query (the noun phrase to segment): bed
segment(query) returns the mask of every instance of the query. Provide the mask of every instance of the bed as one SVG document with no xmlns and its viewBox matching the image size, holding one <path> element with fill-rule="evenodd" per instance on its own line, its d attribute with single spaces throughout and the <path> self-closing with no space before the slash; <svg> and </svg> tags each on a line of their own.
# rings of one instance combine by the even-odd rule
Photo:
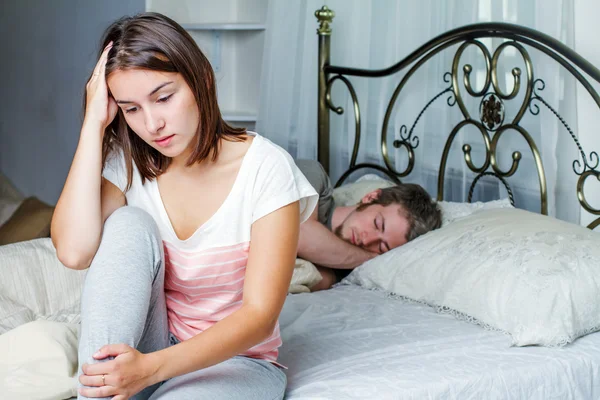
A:
<svg viewBox="0 0 600 400">
<path fill-rule="evenodd" d="M 559 399 L 595 399 L 600 397 L 600 334 L 587 335 L 564 349 L 541 347 L 510 347 L 510 340 L 506 335 L 461 321 L 448 314 L 437 313 L 428 306 L 408 303 L 390 298 L 383 291 L 370 291 L 354 285 L 342 285 L 327 291 L 294 295 L 288 299 L 280 321 L 284 343 L 279 361 L 288 367 L 288 387 L 286 399 Z"/>
<path fill-rule="evenodd" d="M 598 152 L 585 152 L 570 126 L 543 97 L 544 80 L 535 79 L 529 51 L 539 51 L 570 73 L 600 108 L 600 98 L 590 82 L 600 82 L 600 71 L 563 44 L 539 32 L 524 27 L 501 23 L 483 23 L 455 29 L 432 39 L 388 69 L 367 70 L 335 65 L 330 59 L 333 11 L 325 7 L 315 12 L 318 22 L 318 159 L 327 171 L 330 164 L 330 116 L 344 112 L 332 100 L 332 85 L 343 82 L 353 101 L 355 121 L 355 142 L 350 164 L 337 182 L 338 187 L 359 171 L 373 171 L 393 182 L 401 182 L 418 163 L 414 150 L 419 142 L 410 128 L 390 139 L 387 127 L 397 98 L 414 73 L 433 56 L 444 51 L 456 51 L 440 92 L 434 94 L 418 115 L 412 129 L 433 102 L 445 97 L 449 106 L 458 106 L 463 117 L 457 125 L 449 128 L 447 141 L 439 147 L 438 191 L 437 200 L 443 203 L 447 162 L 456 135 L 466 124 L 478 129 L 485 147 L 485 161 L 479 166 L 471 160 L 471 145 L 463 145 L 464 161 L 473 173 L 469 189 L 469 203 L 478 180 L 497 179 L 506 187 L 507 201 L 515 205 L 509 179 L 519 167 L 522 153 L 508 149 L 513 165 L 507 170 L 498 166 L 502 134 L 509 130 L 520 132 L 533 156 L 539 191 L 539 215 L 514 209 L 467 211 L 437 231 L 374 259 L 353 271 L 345 280 L 328 291 L 289 295 L 280 319 L 283 343 L 279 362 L 289 367 L 287 399 L 600 399 L 600 335 L 596 316 L 598 297 L 588 283 L 599 284 L 600 259 L 596 250 L 600 236 L 592 230 L 600 225 L 600 210 L 592 206 L 583 193 L 586 180 L 600 180 Z M 597 217 L 584 229 L 548 217 L 548 196 L 541 154 L 526 128 L 519 124 L 524 112 L 539 113 L 541 107 L 560 122 L 580 156 L 573 163 L 573 172 L 577 177 L 575 192 L 581 208 Z M 404 71 L 387 108 L 380 141 L 383 163 L 357 163 L 361 134 L 361 111 L 353 84 L 355 78 L 374 79 Z M 504 93 L 498 89 L 498 57 L 509 46 L 521 53 L 527 70 L 513 69 L 513 93 Z M 477 46 L 485 56 L 486 86 L 478 91 L 470 86 L 471 65 L 461 65 L 461 55 L 468 46 Z M 504 114 L 504 104 L 521 91 L 523 99 L 512 122 Z M 391 158 L 396 148 L 404 149 L 405 168 L 399 171 Z M 465 104 L 467 95 L 480 101 L 479 115 L 473 115 Z M 486 48 L 483 38 L 506 38 L 495 50 Z M 451 261 L 463 250 L 463 260 Z M 569 334 L 558 333 L 568 325 Z M 555 290 L 557 295 L 544 298 Z"/>
<path fill-rule="evenodd" d="M 313 276 L 311 266 L 299 261 L 293 283 L 279 321 L 283 340 L 279 361 L 287 367 L 288 387 L 285 399 L 600 399 L 600 235 L 592 231 L 600 225 L 600 210 L 585 198 L 584 183 L 600 178 L 598 152 L 584 150 L 569 126 L 542 97 L 544 83 L 528 72 L 533 66 L 526 49 L 540 51 L 571 74 L 600 108 L 600 98 L 586 77 L 600 83 L 600 71 L 558 41 L 525 27 L 495 23 L 479 24 L 452 30 L 426 43 L 405 58 L 387 69 L 372 71 L 332 65 L 330 59 L 333 12 L 325 7 L 315 12 L 319 23 L 318 159 L 327 171 L 330 164 L 330 114 L 343 112 L 333 102 L 331 92 L 334 82 L 345 84 L 354 100 L 355 144 L 348 168 L 336 183 L 337 201 L 355 202 L 366 189 L 391 184 L 407 178 L 418 163 L 415 150 L 419 141 L 412 129 L 435 101 L 445 98 L 449 106 L 457 106 L 464 118 L 449 130 L 448 140 L 439 147 L 438 200 L 444 212 L 444 227 L 362 265 L 331 290 L 307 294 Z M 79 295 L 86 271 L 70 271 L 58 263 L 49 238 L 0 247 L 3 270 L 0 285 L 0 347 L 5 356 L 0 361 L 0 398 L 59 399 L 75 396 Z M 551 118 L 558 118 L 580 157 L 572 162 L 577 181 L 574 190 L 581 208 L 598 217 L 585 228 L 547 217 L 549 196 L 539 150 L 520 120 L 524 112 L 538 113 L 545 106 Z M 391 100 L 380 142 L 383 164 L 357 163 L 360 143 L 360 109 L 351 77 L 376 78 L 406 70 Z M 426 102 L 411 128 L 402 130 L 397 137 L 389 137 L 386 129 L 395 100 L 416 71 L 438 52 L 455 50 L 457 55 L 444 78 L 445 85 Z M 447 161 L 455 137 L 466 124 L 477 129 L 486 156 L 480 166 L 471 159 L 471 146 L 463 146 L 464 161 L 472 172 L 467 204 L 444 202 Z M 521 152 L 504 149 L 500 136 L 510 128 L 523 136 L 531 152 L 539 195 L 539 214 L 515 209 L 510 179 L 520 166 Z M 496 90 L 497 55 L 510 46 L 523 55 L 526 71 L 514 69 L 510 72 L 525 98 L 512 122 L 503 119 L 503 103 L 514 95 Z M 482 49 L 487 68 L 485 89 L 477 91 L 469 86 L 470 66 L 460 64 L 460 53 L 469 45 Z M 497 179 L 506 188 L 507 198 L 495 201 L 470 203 L 475 185 L 486 179 Z M 465 105 L 464 88 L 469 96 L 481 101 L 479 118 L 471 115 Z M 483 50 L 482 37 L 507 38 L 499 48 Z M 500 148 L 513 156 L 510 169 L 499 168 Z M 376 172 L 379 176 L 349 184 L 348 179 L 363 171 Z M 396 148 L 404 150 L 405 168 L 398 170 L 393 160 Z"/>
</svg>

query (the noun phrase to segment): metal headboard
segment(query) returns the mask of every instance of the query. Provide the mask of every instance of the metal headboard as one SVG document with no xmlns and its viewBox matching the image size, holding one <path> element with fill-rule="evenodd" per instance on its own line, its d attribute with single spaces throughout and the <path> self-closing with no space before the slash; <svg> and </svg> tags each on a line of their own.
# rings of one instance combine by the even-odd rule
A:
<svg viewBox="0 0 600 400">
<path fill-rule="evenodd" d="M 470 188 L 468 199 L 470 202 L 476 182 L 484 176 L 492 176 L 504 184 L 512 202 L 512 191 L 506 180 L 517 171 L 522 154 L 516 150 L 512 154 L 512 166 L 507 170 L 502 170 L 497 163 L 498 142 L 504 132 L 510 129 L 519 132 L 526 141 L 532 153 L 539 180 L 541 214 L 548 214 L 546 179 L 540 153 L 528 131 L 519 124 L 527 110 L 536 115 L 540 113 L 539 103 L 547 107 L 567 130 L 578 150 L 582 160 L 573 160 L 573 172 L 579 176 L 576 189 L 579 202 L 584 209 L 594 215 L 600 215 L 600 209 L 593 208 L 586 199 L 583 191 L 585 180 L 594 175 L 600 182 L 600 160 L 597 152 L 593 151 L 587 156 L 577 138 L 567 123 L 541 95 L 545 85 L 543 80 L 534 78 L 533 64 L 524 44 L 541 51 L 564 67 L 587 91 L 600 109 L 600 97 L 580 70 L 596 81 L 600 83 L 600 70 L 558 40 L 532 29 L 508 23 L 481 23 L 469 25 L 448 31 L 432 39 L 395 64 L 385 69 L 371 70 L 330 65 L 330 46 L 331 28 L 334 12 L 325 6 L 315 12 L 319 25 L 317 32 L 319 40 L 318 71 L 318 159 L 328 173 L 330 162 L 330 110 L 341 115 L 345 110 L 332 104 L 331 93 L 333 84 L 338 80 L 345 84 L 353 101 L 355 122 L 354 146 L 349 167 L 335 185 L 340 186 L 354 171 L 365 168 L 378 170 L 397 182 L 411 172 L 415 164 L 415 149 L 418 145 L 418 137 L 413 135 L 413 130 L 426 109 L 441 96 L 448 95 L 447 103 L 450 107 L 457 104 L 464 118 L 452 130 L 445 144 L 438 173 L 438 200 L 444 200 L 444 181 L 449 151 L 458 132 L 467 125 L 475 127 L 481 133 L 485 146 L 485 161 L 481 167 L 474 166 L 471 157 L 471 145 L 463 145 L 464 159 L 469 169 L 476 174 Z M 395 148 L 405 147 L 408 155 L 408 162 L 404 171 L 397 171 L 390 160 L 387 141 L 388 126 L 394 105 L 405 85 L 417 70 L 433 56 L 454 45 L 459 45 L 453 59 L 451 70 L 444 75 L 444 80 L 448 85 L 425 105 L 410 129 L 403 125 L 400 130 L 400 138 L 392 142 Z M 348 76 L 377 78 L 391 75 L 409 67 L 388 103 L 381 134 L 381 152 L 385 166 L 367 163 L 357 164 L 361 130 L 360 109 L 356 93 Z M 461 56 L 468 46 L 477 46 L 482 53 L 486 64 L 486 74 L 483 89 L 477 91 L 472 88 L 470 75 L 473 69 L 470 64 L 464 64 L 462 82 L 467 93 L 474 98 L 481 98 L 479 119 L 474 119 L 470 114 L 461 95 L 459 69 Z M 521 55 L 525 64 L 524 83 L 521 68 L 513 68 L 511 72 L 514 80 L 513 90 L 507 94 L 501 90 L 498 80 L 498 61 L 501 53 L 510 47 L 516 49 Z M 508 124 L 504 120 L 504 101 L 514 99 L 519 93 L 523 85 L 525 92 L 524 99 L 515 117 Z M 498 38 L 507 39 L 492 52 L 481 42 L 481 38 Z M 587 226 L 591 229 L 600 226 L 600 216 Z"/>
</svg>

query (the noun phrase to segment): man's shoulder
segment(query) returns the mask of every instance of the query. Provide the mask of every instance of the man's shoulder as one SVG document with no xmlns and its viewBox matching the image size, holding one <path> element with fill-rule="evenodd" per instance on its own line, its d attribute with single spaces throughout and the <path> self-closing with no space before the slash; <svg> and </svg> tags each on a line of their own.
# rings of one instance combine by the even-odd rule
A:
<svg viewBox="0 0 600 400">
<path fill-rule="evenodd" d="M 333 188 L 332 188 L 330 180 L 327 174 L 319 162 L 314 160 L 297 159 L 295 163 L 302 173 L 319 194 L 320 197 L 331 196 Z"/>
</svg>

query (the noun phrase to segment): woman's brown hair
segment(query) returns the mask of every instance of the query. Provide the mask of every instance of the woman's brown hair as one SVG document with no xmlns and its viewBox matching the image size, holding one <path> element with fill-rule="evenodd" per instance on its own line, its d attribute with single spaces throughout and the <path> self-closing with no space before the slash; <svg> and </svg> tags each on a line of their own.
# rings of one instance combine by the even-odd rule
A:
<svg viewBox="0 0 600 400">
<path fill-rule="evenodd" d="M 214 72 L 208 60 L 188 32 L 173 20 L 159 13 L 143 13 L 132 17 L 124 17 L 111 24 L 104 33 L 100 46 L 103 50 L 112 40 L 113 46 L 109 52 L 106 67 L 106 78 L 114 71 L 136 68 L 146 69 L 155 71 L 179 73 L 193 92 L 199 111 L 200 118 L 195 141 L 195 148 L 185 165 L 189 166 L 209 158 L 216 159 L 220 139 L 235 140 L 244 140 L 242 135 L 246 133 L 245 129 L 232 127 L 223 120 L 218 105 Z M 126 122 L 123 113 L 120 108 L 115 118 L 105 130 L 102 148 L 102 165 L 104 166 L 109 155 L 117 147 L 123 151 L 127 169 L 127 190 L 131 187 L 133 175 L 132 159 L 141 174 L 142 181 L 154 179 L 166 170 L 172 160 L 147 144 L 133 132 Z"/>
</svg>

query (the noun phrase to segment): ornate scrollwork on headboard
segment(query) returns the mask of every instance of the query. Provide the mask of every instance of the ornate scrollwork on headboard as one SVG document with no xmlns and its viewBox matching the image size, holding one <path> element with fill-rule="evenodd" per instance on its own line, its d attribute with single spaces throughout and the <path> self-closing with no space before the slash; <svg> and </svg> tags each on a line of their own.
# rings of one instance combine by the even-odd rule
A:
<svg viewBox="0 0 600 400">
<path fill-rule="evenodd" d="M 338 80 L 342 81 L 347 88 L 351 96 L 354 107 L 355 125 L 355 137 L 353 150 L 348 170 L 343 175 L 336 184 L 336 187 L 346 180 L 348 176 L 357 170 L 365 168 L 375 169 L 384 173 L 397 183 L 401 183 L 397 176 L 398 174 L 393 170 L 386 169 L 378 165 L 369 163 L 356 164 L 359 148 L 361 134 L 360 109 L 357 96 L 352 84 L 348 79 L 341 75 L 335 75 L 327 81 L 326 100 L 328 108 L 338 114 L 342 114 L 345 110 L 341 107 L 337 107 L 332 103 L 331 96 L 331 90 L 334 82 Z M 412 159 L 412 147 L 408 156 Z"/>
<path fill-rule="evenodd" d="M 459 108 L 464 118 L 452 131 L 446 142 L 442 156 L 438 177 L 438 198 L 443 200 L 445 174 L 447 161 L 451 146 L 458 132 L 465 126 L 474 126 L 479 130 L 483 138 L 485 147 L 485 161 L 479 168 L 474 165 L 471 158 L 471 145 L 467 144 L 463 145 L 464 158 L 466 164 L 470 170 L 477 174 L 471 185 L 470 194 L 482 176 L 491 176 L 500 180 L 511 194 L 512 192 L 506 179 L 515 174 L 518 169 L 522 154 L 518 151 L 512 152 L 512 166 L 504 172 L 498 164 L 498 143 L 504 133 L 510 130 L 518 132 L 526 141 L 531 151 L 536 167 L 540 188 L 541 212 L 547 215 L 547 191 L 545 174 L 540 153 L 531 135 L 519 123 L 529 107 L 533 92 L 534 78 L 534 73 L 532 61 L 526 49 L 518 43 L 513 41 L 502 43 L 494 52 L 492 57 L 487 47 L 480 41 L 475 39 L 466 41 L 457 49 L 452 63 L 451 82 L 451 88 Z M 515 48 L 521 55 L 525 64 L 526 81 L 524 87 L 525 93 L 521 104 L 515 116 L 509 123 L 505 123 L 505 101 L 511 101 L 517 97 L 522 88 L 521 79 L 522 74 L 521 69 L 516 67 L 511 70 L 513 81 L 512 92 L 504 93 L 500 87 L 498 79 L 498 61 L 502 52 L 510 47 Z M 473 69 L 470 64 L 465 64 L 462 69 L 464 73 L 462 83 L 467 93 L 474 98 L 481 98 L 479 109 L 478 120 L 474 119 L 470 114 L 465 104 L 461 90 L 459 68 L 462 55 L 469 46 L 476 46 L 484 58 L 486 68 L 484 77 L 485 81 L 481 90 L 475 91 L 471 83 L 471 73 Z"/>
<path fill-rule="evenodd" d="M 329 164 L 329 109 L 341 115 L 345 110 L 334 105 L 331 98 L 331 90 L 334 83 L 339 81 L 344 83 L 350 94 L 354 106 L 355 128 L 355 141 L 349 168 L 338 180 L 337 185 L 343 183 L 354 171 L 364 168 L 371 168 L 383 172 L 396 181 L 410 174 L 415 164 L 415 150 L 419 145 L 419 139 L 415 134 L 415 128 L 426 110 L 437 100 L 447 94 L 447 103 L 449 107 L 457 106 L 463 118 L 451 131 L 446 141 L 441 158 L 438 174 L 438 200 L 442 200 L 444 193 L 444 180 L 450 149 L 458 133 L 467 126 L 474 127 L 481 135 L 485 156 L 481 165 L 475 165 L 471 156 L 472 147 L 469 143 L 462 146 L 465 164 L 475 175 L 469 191 L 468 201 L 472 199 L 473 189 L 482 177 L 495 177 L 505 186 L 513 203 L 512 191 L 507 181 L 518 170 L 522 155 L 519 151 L 512 151 L 512 162 L 510 168 L 503 170 L 498 163 L 498 143 L 507 131 L 515 131 L 526 141 L 534 161 L 539 183 L 541 213 L 548 214 L 546 178 L 540 153 L 531 135 L 520 123 L 527 111 L 534 115 L 539 115 L 541 103 L 552 112 L 569 133 L 579 151 L 581 160 L 573 160 L 573 170 L 579 177 L 577 185 L 577 196 L 582 207 L 593 215 L 600 215 L 600 211 L 589 204 L 584 195 L 584 183 L 592 175 L 600 181 L 599 154 L 593 151 L 587 156 L 570 127 L 541 94 L 545 87 L 543 80 L 535 78 L 532 60 L 525 45 L 543 52 L 564 67 L 588 92 L 600 109 L 600 97 L 578 69 L 600 83 L 600 71 L 565 45 L 550 37 L 534 30 L 516 25 L 500 23 L 486 23 L 470 25 L 447 32 L 429 41 L 402 60 L 388 68 L 379 70 L 370 70 L 333 66 L 329 62 L 329 49 L 333 12 L 325 7 L 315 13 L 323 25 L 325 21 L 329 32 L 323 33 L 319 29 L 319 159 L 327 171 Z M 418 69 L 433 56 L 450 47 L 458 45 L 452 61 L 451 72 L 444 73 L 443 80 L 448 85 L 427 102 L 409 129 L 406 125 L 402 125 L 392 146 L 406 150 L 408 162 L 402 171 L 396 170 L 388 149 L 388 128 L 393 109 L 405 85 Z M 388 104 L 381 131 L 381 151 L 385 168 L 374 164 L 357 164 L 360 136 L 360 107 L 356 93 L 348 76 L 381 77 L 393 74 L 406 68 L 408 69 L 396 87 Z M 506 94 L 499 85 L 499 58 L 508 49 L 512 49 L 522 57 L 525 69 L 512 68 L 512 90 Z M 471 64 L 462 65 L 462 78 L 460 73 L 461 59 L 466 49 L 474 46 L 485 63 L 484 83 L 480 90 L 475 90 L 471 80 L 473 69 Z M 479 99 L 479 115 L 472 116 L 464 101 L 465 95 Z M 523 97 L 514 116 L 510 118 L 506 112 L 506 103 L 517 99 L 523 92 Z M 480 38 L 506 38 L 492 53 Z M 600 225 L 599 217 L 587 227 L 592 229 Z"/>
</svg>

